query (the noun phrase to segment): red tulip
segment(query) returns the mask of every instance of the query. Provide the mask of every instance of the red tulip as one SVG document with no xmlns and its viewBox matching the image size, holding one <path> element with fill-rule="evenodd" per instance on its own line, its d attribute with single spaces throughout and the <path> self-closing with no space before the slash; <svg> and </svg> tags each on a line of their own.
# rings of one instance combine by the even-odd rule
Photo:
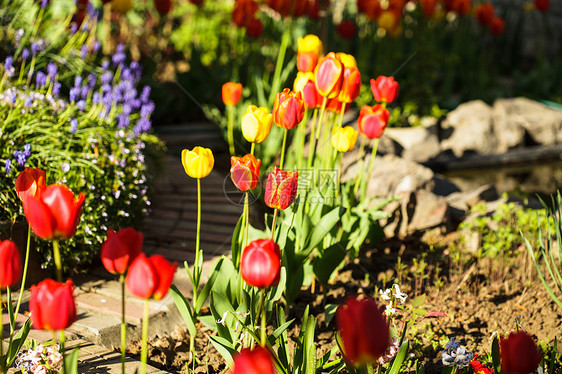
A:
<svg viewBox="0 0 562 374">
<path fill-rule="evenodd" d="M 226 82 L 222 87 L 222 99 L 224 104 L 228 106 L 234 106 L 240 101 L 242 94 L 242 84 L 238 83 L 230 82 Z"/>
<path fill-rule="evenodd" d="M 275 374 L 276 372 L 274 368 L 273 359 L 267 349 L 260 346 L 258 346 L 254 349 L 246 348 L 240 351 L 238 355 L 234 357 L 234 366 L 230 374 Z"/>
<path fill-rule="evenodd" d="M 421 0 L 423 11 L 425 17 L 430 18 L 435 14 L 435 12 L 437 5 L 437 0 Z"/>
<path fill-rule="evenodd" d="M 361 108 L 360 114 L 358 120 L 359 127 L 359 131 L 365 136 L 370 139 L 380 138 L 384 130 L 388 123 L 389 117 L 389 111 L 383 108 L 381 105 L 377 104 L 372 107 L 365 105 Z"/>
<path fill-rule="evenodd" d="M 322 104 L 323 99 L 316 87 L 314 81 L 310 80 L 304 85 L 303 92 L 303 99 L 306 107 L 311 108 L 320 108 Z"/>
<path fill-rule="evenodd" d="M 259 173 L 261 164 L 261 160 L 257 160 L 252 154 L 247 154 L 242 157 L 231 156 L 231 168 L 230 170 L 231 178 L 236 187 L 242 191 L 246 191 L 251 190 L 257 187 L 259 180 Z"/>
<path fill-rule="evenodd" d="M 313 52 L 297 52 L 297 60 L 296 62 L 298 71 L 303 72 L 313 72 L 317 64 L 319 57 L 317 53 Z"/>
<path fill-rule="evenodd" d="M 112 229 L 108 229 L 108 236 L 101 248 L 101 256 L 102 262 L 106 270 L 113 274 L 125 274 L 132 262 L 141 252 L 143 241 L 143 234 L 132 228 L 127 228 L 116 232 Z"/>
<path fill-rule="evenodd" d="M 274 166 L 274 170 L 269 173 L 266 185 L 264 200 L 267 205 L 272 208 L 284 210 L 294 202 L 296 195 L 298 184 L 298 172 L 295 171 L 289 172 L 284 171 Z"/>
<path fill-rule="evenodd" d="M 480 24 L 485 25 L 490 25 L 494 17 L 495 11 L 495 10 L 494 6 L 490 3 L 482 3 L 477 6 L 475 10 L 475 14 L 476 18 Z"/>
<path fill-rule="evenodd" d="M 251 20 L 255 18 L 255 15 L 258 9 L 258 4 L 253 0 L 237 0 L 234 9 L 232 13 L 232 17 L 235 24 L 239 27 L 245 27 Z"/>
<path fill-rule="evenodd" d="M 390 333 L 388 324 L 381 311 L 377 306 L 376 301 L 371 297 L 352 297 L 347 299 L 345 303 L 339 307 L 336 312 L 336 319 L 338 327 L 338 332 L 342 340 L 345 359 L 350 363 L 356 365 L 361 365 L 373 363 L 386 351 L 390 343 Z"/>
<path fill-rule="evenodd" d="M 350 103 L 354 101 L 359 95 L 361 87 L 362 82 L 361 77 L 359 70 L 355 67 L 345 67 L 344 71 L 342 87 L 338 97 L 338 100 L 345 103 Z"/>
<path fill-rule="evenodd" d="M 371 87 L 374 98 L 377 102 L 383 102 L 390 103 L 394 101 L 398 95 L 399 91 L 399 84 L 394 79 L 393 77 L 380 76 L 375 79 L 370 80 Z"/>
<path fill-rule="evenodd" d="M 493 35 L 500 35 L 504 32 L 505 28 L 505 22 L 502 18 L 498 17 L 494 17 L 490 23 L 489 25 L 490 31 Z"/>
<path fill-rule="evenodd" d="M 327 110 L 334 113 L 340 114 L 342 109 L 342 104 L 343 104 L 338 98 L 334 98 L 332 99 L 328 99 L 326 107 L 326 111 Z M 345 111 L 346 111 L 350 108 L 346 104 L 346 108 Z"/>
<path fill-rule="evenodd" d="M 168 14 L 171 9 L 172 5 L 172 1 L 170 0 L 154 0 L 154 4 L 156 9 L 160 15 L 164 15 Z"/>
<path fill-rule="evenodd" d="M 204 0 L 190 0 L 188 1 L 195 5 L 199 6 L 203 4 Z"/>
<path fill-rule="evenodd" d="M 20 199 L 23 201 L 25 195 L 30 195 L 33 197 L 37 197 L 46 187 L 46 174 L 44 170 L 37 168 L 26 167 L 17 177 L 15 185 L 16 191 Z"/>
<path fill-rule="evenodd" d="M 18 249 L 15 244 L 15 243 L 9 240 L 0 241 L 0 289 L 12 286 L 19 281 L 22 273 L 22 269 L 21 258 Z"/>
<path fill-rule="evenodd" d="M 257 38 L 261 36 L 263 32 L 263 25 L 260 19 L 256 18 L 251 18 L 246 25 L 247 35 L 252 38 Z"/>
<path fill-rule="evenodd" d="M 280 127 L 287 129 L 291 129 L 298 125 L 302 120 L 304 116 L 304 103 L 302 97 L 302 93 L 298 91 L 296 92 L 286 88 L 282 92 L 277 94 L 274 101 L 273 112 L 273 122 Z"/>
<path fill-rule="evenodd" d="M 550 0 L 534 0 L 534 5 L 536 9 L 542 12 L 546 12 L 549 10 L 550 6 Z"/>
<path fill-rule="evenodd" d="M 313 0 L 309 2 L 307 11 L 308 17 L 315 20 L 319 19 L 320 15 L 320 9 L 319 0 Z"/>
<path fill-rule="evenodd" d="M 171 285 L 175 271 L 177 267 L 177 262 L 171 264 L 162 256 L 158 255 L 154 255 L 149 258 L 143 253 L 140 253 L 130 266 L 126 279 L 126 284 L 130 293 L 137 297 L 144 299 L 152 298 L 156 300 L 162 299 L 167 293 Z"/>
<path fill-rule="evenodd" d="M 530 335 L 523 331 L 518 332 L 511 332 L 507 338 L 502 338 L 500 342 L 501 368 L 503 374 L 527 374 L 535 371 L 537 368 L 541 360 L 541 356 L 535 343 Z"/>
<path fill-rule="evenodd" d="M 29 303 L 33 327 L 42 330 L 62 330 L 73 324 L 77 319 L 76 308 L 73 293 L 74 286 L 72 280 L 68 279 L 66 283 L 60 283 L 51 279 L 47 279 L 31 287 L 30 303 Z"/>
<path fill-rule="evenodd" d="M 315 70 L 315 82 L 318 92 L 324 97 L 332 98 L 337 97 L 341 89 L 343 78 L 344 65 L 335 53 L 331 52 L 320 61 Z"/>
<path fill-rule="evenodd" d="M 253 286 L 260 288 L 264 288 L 274 286 L 279 283 L 281 264 L 281 255 L 279 245 L 270 239 L 253 240 L 244 250 L 240 262 L 240 270 L 242 277 L 247 284 Z"/>
<path fill-rule="evenodd" d="M 337 27 L 338 34 L 343 38 L 346 39 L 352 39 L 355 35 L 356 27 L 354 21 L 344 20 Z"/>
<path fill-rule="evenodd" d="M 44 239 L 53 240 L 68 239 L 74 235 L 80 216 L 85 197 L 81 192 L 75 201 L 73 192 L 64 185 L 50 185 L 39 195 L 35 197 L 28 195 L 24 196 L 23 205 L 24 213 L 29 224 L 37 236 Z"/>
<path fill-rule="evenodd" d="M 364 13 L 372 20 L 377 19 L 381 15 L 382 11 L 382 7 L 379 0 L 357 0 L 357 6 L 359 11 Z"/>
</svg>

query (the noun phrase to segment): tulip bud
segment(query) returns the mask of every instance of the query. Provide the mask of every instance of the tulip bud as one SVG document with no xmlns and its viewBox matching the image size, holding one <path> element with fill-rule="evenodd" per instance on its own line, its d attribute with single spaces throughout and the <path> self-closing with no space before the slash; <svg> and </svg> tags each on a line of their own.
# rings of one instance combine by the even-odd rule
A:
<svg viewBox="0 0 562 374">
<path fill-rule="evenodd" d="M 276 373 L 271 355 L 266 349 L 258 345 L 255 349 L 247 348 L 241 350 L 239 354 L 234 357 L 234 366 L 231 374 L 274 374 Z"/>
<path fill-rule="evenodd" d="M 550 6 L 550 0 L 534 0 L 534 5 L 537 10 L 542 12 L 546 12 L 549 10 Z"/>
<path fill-rule="evenodd" d="M 185 172 L 192 178 L 203 178 L 209 175 L 212 170 L 214 166 L 214 157 L 212 152 L 210 149 L 198 146 L 197 146 L 192 150 L 190 151 L 187 149 L 182 150 L 182 154 L 181 157 Z"/>
<path fill-rule="evenodd" d="M 23 206 L 24 213 L 30 226 L 37 236 L 44 239 L 51 240 L 62 240 L 67 239 L 73 236 L 76 230 L 80 217 L 81 211 L 85 198 L 84 194 L 80 193 L 75 201 L 73 192 L 64 185 L 50 185 L 44 189 L 42 193 L 35 197 L 28 195 L 24 195 Z"/>
<path fill-rule="evenodd" d="M 154 255 L 149 258 L 143 253 L 140 253 L 132 263 L 127 274 L 126 281 L 127 288 L 132 295 L 144 299 L 151 298 L 157 300 L 162 299 L 167 293 L 171 285 L 175 271 L 177 267 L 177 262 L 171 264 L 162 256 L 158 255 Z"/>
<path fill-rule="evenodd" d="M 298 184 L 298 172 L 295 171 L 291 172 L 286 172 L 274 166 L 274 170 L 269 173 L 266 185 L 264 200 L 269 207 L 283 210 L 290 206 L 295 201 Z"/>
<path fill-rule="evenodd" d="M 143 234 L 132 228 L 127 228 L 116 232 L 112 229 L 108 229 L 108 236 L 101 248 L 101 256 L 102 262 L 106 270 L 113 274 L 125 274 L 128 268 L 132 262 L 141 252 L 143 241 Z"/>
<path fill-rule="evenodd" d="M 302 120 L 304 116 L 304 104 L 301 92 L 292 91 L 287 88 L 282 91 L 283 92 L 277 94 L 274 101 L 273 112 L 273 122 L 280 127 L 287 129 L 291 129 L 298 125 Z"/>
<path fill-rule="evenodd" d="M 256 188 L 259 181 L 259 173 L 261 164 L 261 160 L 256 160 L 254 156 L 250 154 L 241 157 L 231 156 L 231 167 L 230 172 L 233 183 L 242 191 L 247 191 Z"/>
<path fill-rule="evenodd" d="M 339 152 L 347 152 L 353 149 L 355 145 L 358 136 L 358 132 L 350 126 L 346 126 L 346 127 L 335 129 L 333 134 L 331 138 L 331 143 L 334 148 Z"/>
<path fill-rule="evenodd" d="M 172 5 L 172 1 L 170 0 L 154 0 L 154 4 L 156 9 L 161 16 L 168 14 L 171 9 Z"/>
<path fill-rule="evenodd" d="M 482 3 L 477 6 L 475 10 L 475 16 L 477 20 L 481 25 L 486 25 L 484 26 L 490 25 L 494 17 L 495 11 L 494 6 L 490 3 Z"/>
<path fill-rule="evenodd" d="M 257 38 L 261 36 L 263 32 L 263 24 L 259 18 L 253 18 L 249 20 L 245 26 L 247 31 L 247 35 L 252 38 Z"/>
<path fill-rule="evenodd" d="M 77 316 L 75 303 L 73 295 L 74 284 L 70 279 L 65 283 L 60 283 L 50 279 L 46 279 L 38 284 L 31 286 L 29 303 L 33 328 L 41 330 L 62 330 L 72 325 L 76 320 Z"/>
<path fill-rule="evenodd" d="M 238 103 L 241 98 L 242 94 L 242 84 L 232 82 L 228 82 L 222 85 L 222 99 L 224 104 L 228 106 L 234 106 Z"/>
<path fill-rule="evenodd" d="M 16 191 L 20 199 L 23 201 L 25 195 L 30 195 L 33 197 L 37 197 L 46 187 L 46 174 L 44 170 L 37 168 L 26 167 L 17 177 L 15 185 Z"/>
<path fill-rule="evenodd" d="M 237 0 L 234 8 L 232 13 L 232 17 L 235 24 L 239 27 L 245 27 L 251 20 L 255 18 L 255 15 L 258 10 L 258 4 L 253 0 Z"/>
<path fill-rule="evenodd" d="M 394 79 L 394 77 L 379 76 L 375 79 L 371 79 L 370 83 L 372 91 L 374 98 L 377 102 L 381 102 L 390 103 L 394 101 L 398 95 L 399 91 L 399 84 Z"/>
<path fill-rule="evenodd" d="M 343 355 L 347 362 L 357 366 L 374 363 L 387 349 L 390 343 L 390 333 L 388 324 L 381 311 L 372 297 L 352 297 L 347 299 L 345 303 L 339 306 L 336 312 L 336 320 L 338 327 L 338 332 L 342 340 L 343 348 Z"/>
<path fill-rule="evenodd" d="M 337 27 L 338 34 L 344 39 L 352 39 L 355 35 L 356 27 L 354 21 L 344 20 Z"/>
<path fill-rule="evenodd" d="M 262 239 L 252 241 L 244 250 L 240 262 L 240 271 L 243 279 L 248 285 L 260 288 L 266 288 L 279 284 L 281 264 L 281 255 L 279 247 L 272 239 Z"/>
<path fill-rule="evenodd" d="M 344 103 L 351 103 L 359 96 L 362 82 L 361 77 L 359 70 L 355 67 L 345 67 L 344 72 L 343 79 L 342 88 L 337 99 Z"/>
<path fill-rule="evenodd" d="M 489 25 L 490 31 L 493 35 L 501 35 L 504 31 L 505 27 L 505 23 L 503 19 L 499 17 L 494 17 L 490 23 Z"/>
<path fill-rule="evenodd" d="M 502 338 L 500 342 L 501 368 L 503 374 L 521 374 L 535 372 L 541 360 L 541 356 L 535 343 L 530 335 L 523 331 L 518 332 L 511 332 L 507 338 Z"/>
<path fill-rule="evenodd" d="M 343 72 L 344 66 L 339 58 L 331 51 L 317 66 L 315 70 L 315 82 L 318 92 L 324 97 L 332 98 L 337 97 L 341 89 L 343 78 Z"/>
<path fill-rule="evenodd" d="M 9 240 L 0 241 L 0 289 L 12 286 L 19 281 L 22 273 L 22 269 L 21 258 L 18 249 L 15 244 L 15 243 Z"/>
<path fill-rule="evenodd" d="M 388 123 L 389 117 L 389 112 L 380 105 L 378 104 L 372 107 L 365 105 L 361 108 L 360 114 L 358 120 L 359 127 L 359 131 L 365 136 L 370 139 L 380 138 L 384 130 Z"/>
<path fill-rule="evenodd" d="M 243 136 L 248 142 L 255 143 L 262 143 L 268 136 L 272 127 L 272 116 L 266 107 L 258 107 L 254 105 L 250 105 L 242 118 L 241 125 Z"/>
</svg>

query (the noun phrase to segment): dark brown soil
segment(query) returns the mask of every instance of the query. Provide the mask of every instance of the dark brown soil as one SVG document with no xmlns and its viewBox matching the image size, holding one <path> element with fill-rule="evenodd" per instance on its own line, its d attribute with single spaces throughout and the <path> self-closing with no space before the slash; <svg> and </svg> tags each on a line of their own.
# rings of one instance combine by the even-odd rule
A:
<svg viewBox="0 0 562 374">
<path fill-rule="evenodd" d="M 398 283 L 411 299 L 423 294 L 427 296 L 424 308 L 427 312 L 436 311 L 445 313 L 448 317 L 434 318 L 418 318 L 415 324 L 409 328 L 407 335 L 411 342 L 411 354 L 425 364 L 426 373 L 440 373 L 442 368 L 440 353 L 449 337 L 455 337 L 476 354 L 483 355 L 490 351 L 491 337 L 494 332 L 505 333 L 516 328 L 516 321 L 540 342 L 552 343 L 555 337 L 562 338 L 562 311 L 549 297 L 538 278 L 523 248 L 512 258 L 478 259 L 461 253 L 462 261 L 454 261 L 458 254 L 453 255 L 448 252 L 448 244 L 457 238 L 454 233 L 447 236 L 425 234 L 425 238 L 409 237 L 401 240 L 389 238 L 362 254 L 360 258 L 349 261 L 339 273 L 326 291 L 325 300 L 318 286 L 313 294 L 310 288 L 304 289 L 295 304 L 290 309 L 290 318 L 297 318 L 297 324 L 290 329 L 289 336 L 296 337 L 299 330 L 298 321 L 307 305 L 311 306 L 311 314 L 318 318 L 316 337 L 318 353 L 322 354 L 333 347 L 335 326 L 334 321 L 325 326 L 323 302 L 327 304 L 339 304 L 349 295 L 361 293 L 370 294 Z M 189 338 L 183 330 L 179 329 L 167 336 L 150 341 L 149 358 L 151 364 L 173 373 L 186 373 L 185 364 L 190 362 L 188 350 Z M 201 327 L 196 340 L 197 358 L 199 362 L 196 366 L 195 373 L 224 373 L 227 369 L 224 359 L 211 345 L 207 336 L 210 332 Z M 131 355 L 140 355 L 140 344 L 131 344 L 128 350 Z"/>
</svg>

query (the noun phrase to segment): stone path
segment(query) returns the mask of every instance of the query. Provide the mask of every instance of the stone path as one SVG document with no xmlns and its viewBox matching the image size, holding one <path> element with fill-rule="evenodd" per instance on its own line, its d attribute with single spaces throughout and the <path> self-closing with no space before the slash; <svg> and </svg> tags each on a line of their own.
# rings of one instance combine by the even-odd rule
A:
<svg viewBox="0 0 562 374">
<path fill-rule="evenodd" d="M 180 157 L 182 149 L 203 146 L 211 149 L 215 157 L 215 168 L 209 176 L 201 180 L 202 192 L 202 216 L 201 247 L 204 252 L 204 274 L 218 256 L 230 254 L 231 235 L 242 211 L 242 206 L 237 203 L 239 197 L 228 195 L 236 190 L 227 175 L 230 165 L 228 153 L 216 127 L 209 123 L 200 123 L 157 128 L 157 134 L 167 145 L 165 169 L 155 183 L 152 210 L 145 222 L 143 251 L 149 255 L 160 254 L 169 260 L 178 262 L 178 268 L 173 282 L 187 297 L 191 292 L 191 287 L 184 266 L 184 260 L 191 266 L 194 259 L 197 213 L 197 181 L 187 176 L 183 169 Z M 79 373 L 120 373 L 120 355 L 111 348 L 120 345 L 120 286 L 116 278 L 101 268 L 93 270 L 88 276 L 74 280 L 76 286 L 75 295 L 79 318 L 67 331 L 68 346 L 80 346 Z M 153 337 L 172 333 L 178 326 L 186 327 L 169 295 L 162 300 L 150 302 L 149 335 Z M 127 295 L 126 305 L 127 341 L 140 340 L 143 301 Z M 32 330 L 29 336 L 41 343 L 52 338 L 51 332 Z M 140 363 L 133 358 L 127 358 L 127 372 L 133 373 Z M 153 367 L 149 367 L 147 373 L 167 373 Z M 23 310 L 28 310 L 28 293 L 24 298 Z M 19 315 L 18 326 L 26 320 L 27 316 Z M 7 319 L 6 315 L 4 321 L 6 327 Z"/>
</svg>

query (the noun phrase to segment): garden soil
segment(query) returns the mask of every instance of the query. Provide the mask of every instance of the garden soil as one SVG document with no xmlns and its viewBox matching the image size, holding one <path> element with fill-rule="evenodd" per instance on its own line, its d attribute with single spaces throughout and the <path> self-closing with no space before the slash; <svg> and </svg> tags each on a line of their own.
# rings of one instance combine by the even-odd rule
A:
<svg viewBox="0 0 562 374">
<path fill-rule="evenodd" d="M 411 343 L 411 357 L 425 364 L 426 373 L 441 373 L 441 351 L 448 340 L 453 337 L 475 353 L 482 356 L 490 352 L 492 335 L 506 333 L 519 327 L 527 331 L 539 342 L 553 343 L 555 337 L 562 338 L 562 311 L 550 298 L 538 278 L 526 251 L 521 247 L 513 256 L 490 259 L 468 256 L 460 250 L 449 251 L 450 244 L 455 242 L 457 233 L 448 235 L 430 234 L 421 238 L 389 239 L 362 253 L 360 257 L 350 261 L 340 270 L 326 290 L 316 285 L 313 293 L 311 287 L 303 289 L 296 303 L 290 309 L 290 318 L 297 318 L 289 332 L 289 337 L 296 341 L 299 330 L 299 320 L 307 306 L 311 306 L 311 314 L 317 317 L 316 343 L 319 356 L 334 347 L 335 320 L 325 324 L 325 304 L 341 304 L 346 296 L 358 294 L 373 294 L 378 290 L 391 287 L 396 282 L 411 300 L 421 295 L 426 295 L 425 304 L 421 307 L 427 312 L 441 312 L 447 316 L 433 318 L 419 317 L 409 325 L 407 336 Z M 158 337 L 149 343 L 149 363 L 172 373 L 186 373 L 186 364 L 191 365 L 189 357 L 189 337 L 184 329 L 178 328 L 168 336 Z M 196 340 L 197 358 L 199 363 L 195 365 L 194 373 L 226 373 L 228 369 L 222 356 L 212 347 L 207 336 L 212 333 L 201 326 Z M 140 344 L 135 342 L 128 347 L 128 354 L 138 358 L 140 354 Z M 400 314 L 395 324 L 399 329 L 402 325 Z"/>
</svg>

